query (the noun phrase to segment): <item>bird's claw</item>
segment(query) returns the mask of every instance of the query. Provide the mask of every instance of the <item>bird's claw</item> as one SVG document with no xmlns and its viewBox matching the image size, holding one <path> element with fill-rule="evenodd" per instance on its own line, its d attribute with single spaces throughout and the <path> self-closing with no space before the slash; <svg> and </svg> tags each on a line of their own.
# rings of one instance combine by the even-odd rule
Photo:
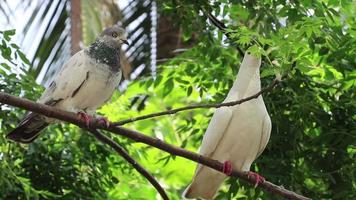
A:
<svg viewBox="0 0 356 200">
<path fill-rule="evenodd" d="M 249 178 L 252 176 L 256 177 L 255 178 L 255 182 L 256 180 L 254 187 L 256 188 L 259 184 L 264 182 L 265 180 L 265 178 L 257 173 L 249 171 L 247 174 Z"/>
<path fill-rule="evenodd" d="M 110 125 L 110 124 L 109 120 L 105 117 L 101 117 L 95 118 L 89 115 L 82 111 L 79 111 L 78 114 L 79 118 L 83 121 L 85 122 L 87 128 L 91 127 L 90 126 L 90 122 L 93 120 L 94 120 L 98 123 L 105 126 L 107 129 Z"/>
<path fill-rule="evenodd" d="M 223 163 L 223 167 L 222 172 L 228 176 L 231 176 L 232 172 L 232 165 L 231 161 L 226 161 Z"/>
<path fill-rule="evenodd" d="M 106 128 L 109 128 L 110 124 L 110 121 L 105 117 L 98 117 L 97 120 L 99 124 L 105 125 Z"/>
<path fill-rule="evenodd" d="M 80 120 L 84 121 L 87 127 L 88 128 L 89 128 L 91 119 L 92 117 L 85 113 L 86 112 L 80 111 L 76 114 L 79 116 Z"/>
</svg>

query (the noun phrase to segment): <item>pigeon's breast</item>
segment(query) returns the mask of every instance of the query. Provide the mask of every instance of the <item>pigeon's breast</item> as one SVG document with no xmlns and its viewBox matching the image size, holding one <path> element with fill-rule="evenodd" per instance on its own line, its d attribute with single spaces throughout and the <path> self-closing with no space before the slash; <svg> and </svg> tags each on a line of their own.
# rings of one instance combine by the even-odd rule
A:
<svg viewBox="0 0 356 200">
<path fill-rule="evenodd" d="M 106 64 L 98 63 L 92 59 L 87 64 L 86 78 L 78 88 L 76 92 L 73 92 L 72 96 L 66 101 L 67 105 L 62 105 L 66 107 L 70 107 L 73 112 L 84 111 L 90 114 L 94 113 L 96 109 L 103 105 L 106 101 L 110 99 L 112 95 L 120 81 L 122 77 L 122 70 L 112 71 L 110 67 Z"/>
<path fill-rule="evenodd" d="M 264 106 L 262 98 L 260 99 L 253 99 L 240 105 L 234 106 L 230 108 L 234 110 L 233 115 L 229 125 L 226 130 L 218 148 L 216 150 L 213 157 L 215 159 L 221 159 L 228 160 L 232 161 L 234 168 L 244 171 L 249 171 L 250 167 L 252 163 L 255 159 L 259 149 L 262 137 L 263 131 L 262 129 L 263 121 L 268 114 Z M 263 103 L 263 106 L 257 105 Z"/>
</svg>

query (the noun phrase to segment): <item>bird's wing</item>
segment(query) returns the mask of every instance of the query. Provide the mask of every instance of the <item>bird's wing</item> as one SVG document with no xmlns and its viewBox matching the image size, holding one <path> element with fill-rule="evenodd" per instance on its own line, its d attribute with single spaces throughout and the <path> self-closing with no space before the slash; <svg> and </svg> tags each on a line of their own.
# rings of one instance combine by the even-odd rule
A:
<svg viewBox="0 0 356 200">
<path fill-rule="evenodd" d="M 260 156 L 264 150 L 267 145 L 267 144 L 269 140 L 272 127 L 271 119 L 270 118 L 268 114 L 267 114 L 264 119 L 263 121 L 262 128 L 262 132 L 260 144 L 258 152 L 256 158 Z"/>
<path fill-rule="evenodd" d="M 222 182 L 226 177 L 216 171 L 198 164 L 192 183 L 188 186 L 183 195 L 186 198 L 191 198 L 202 197 L 206 199 L 211 199 L 214 195 Z M 203 138 L 202 144 L 199 151 L 200 154 L 206 156 L 210 156 L 216 149 L 224 135 L 225 132 L 230 123 L 233 114 L 231 108 L 227 107 L 221 107 L 216 110 L 209 124 L 205 134 Z"/>
<path fill-rule="evenodd" d="M 232 118 L 232 113 L 231 108 L 227 107 L 221 107 L 216 110 L 209 124 L 205 134 L 203 138 L 202 144 L 200 148 L 199 153 L 203 155 L 208 156 L 213 152 L 214 152 L 217 146 L 224 134 L 226 129 L 228 126 Z"/>
<path fill-rule="evenodd" d="M 69 97 L 74 96 L 83 85 L 87 79 L 88 75 L 89 56 L 85 54 L 84 49 L 71 57 L 68 61 L 62 68 L 51 83 L 46 89 L 39 100 L 39 102 L 47 104 L 52 105 L 56 103 Z"/>
</svg>

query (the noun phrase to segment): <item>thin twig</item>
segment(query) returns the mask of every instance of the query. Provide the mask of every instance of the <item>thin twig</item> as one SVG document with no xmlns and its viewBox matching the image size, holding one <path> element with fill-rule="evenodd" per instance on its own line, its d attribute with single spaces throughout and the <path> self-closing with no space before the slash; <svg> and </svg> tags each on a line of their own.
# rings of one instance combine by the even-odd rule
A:
<svg viewBox="0 0 356 200">
<path fill-rule="evenodd" d="M 211 21 L 214 26 L 216 26 L 219 30 L 223 32 L 228 39 L 232 41 L 232 39 L 230 34 L 231 33 L 227 31 L 227 27 L 223 22 L 219 20 L 213 15 L 209 12 L 204 9 L 202 9 L 202 11 L 207 18 Z M 238 46 L 236 47 L 241 57 L 245 56 L 244 55 L 244 53 L 242 49 Z"/>
<path fill-rule="evenodd" d="M 196 153 L 188 151 L 182 148 L 166 143 L 159 139 L 148 136 L 133 130 L 127 129 L 123 127 L 119 126 L 111 126 L 107 127 L 94 124 L 92 128 L 105 130 L 131 139 L 137 142 L 144 143 L 162 150 L 174 155 L 183 157 L 209 167 L 216 170 L 221 172 L 223 167 L 222 163 L 218 161 L 205 156 L 200 155 Z M 35 112 L 46 116 L 51 118 L 55 118 L 60 120 L 74 124 L 81 127 L 85 127 L 86 123 L 78 118 L 78 116 L 74 113 L 61 110 L 42 104 L 36 103 L 32 101 L 25 99 L 20 98 L 0 91 L 0 103 L 4 103 L 13 106 L 23 108 L 29 111 Z M 270 192 L 285 198 L 295 200 L 309 200 L 310 198 L 305 197 L 294 192 L 286 189 L 284 187 L 278 186 L 268 181 L 266 181 L 258 185 L 258 186 Z M 245 173 L 233 169 L 232 176 L 246 181 L 254 185 L 256 181 L 254 176 L 249 176 Z"/>
<path fill-rule="evenodd" d="M 258 98 L 260 95 L 274 88 L 279 82 L 280 81 L 276 79 L 272 82 L 266 87 L 261 90 L 257 93 L 251 96 L 235 101 L 228 102 L 222 103 L 212 103 L 206 104 L 192 105 L 170 110 L 154 113 L 149 114 L 124 120 L 118 122 L 112 123 L 112 125 L 119 126 L 129 123 L 141 120 L 143 120 L 160 116 L 169 115 L 177 113 L 183 111 L 202 108 L 218 108 L 228 106 L 234 106 L 240 104 L 241 104 L 252 99 Z"/>
<path fill-rule="evenodd" d="M 162 197 L 165 200 L 169 200 L 169 198 L 165 191 L 161 186 L 149 172 L 143 167 L 139 164 L 128 154 L 123 147 L 122 147 L 117 143 L 105 135 L 101 133 L 96 129 L 86 129 L 89 131 L 100 141 L 110 146 L 120 155 L 127 161 L 142 175 L 153 185 Z"/>
</svg>

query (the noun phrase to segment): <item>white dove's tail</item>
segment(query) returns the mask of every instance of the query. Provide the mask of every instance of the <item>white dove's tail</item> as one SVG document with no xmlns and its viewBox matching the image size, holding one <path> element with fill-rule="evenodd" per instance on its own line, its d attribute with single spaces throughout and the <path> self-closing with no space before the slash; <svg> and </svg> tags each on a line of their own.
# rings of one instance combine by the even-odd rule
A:
<svg viewBox="0 0 356 200">
<path fill-rule="evenodd" d="M 226 177 L 227 176 L 217 171 L 207 167 L 204 167 L 198 166 L 198 170 L 192 182 L 186 189 L 182 194 L 183 198 L 190 199 L 195 198 L 212 199 L 222 183 Z"/>
</svg>

